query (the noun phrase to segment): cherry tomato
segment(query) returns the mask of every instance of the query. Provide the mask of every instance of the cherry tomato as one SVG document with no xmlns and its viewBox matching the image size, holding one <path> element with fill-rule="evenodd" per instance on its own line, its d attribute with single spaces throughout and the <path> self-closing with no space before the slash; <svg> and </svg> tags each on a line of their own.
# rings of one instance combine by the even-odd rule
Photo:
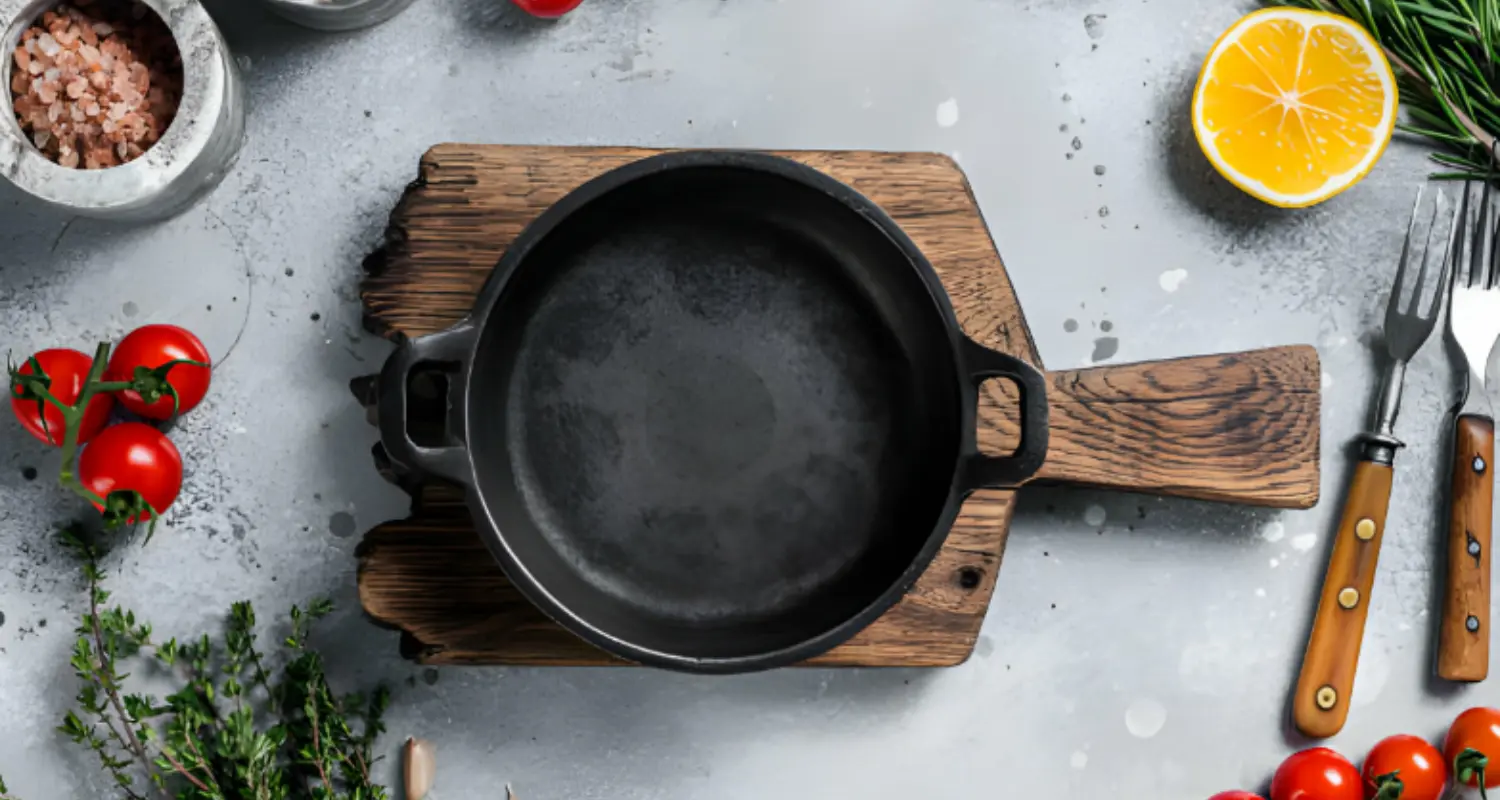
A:
<svg viewBox="0 0 1500 800">
<path fill-rule="evenodd" d="M 1289 756 L 1277 769 L 1272 779 L 1270 793 L 1271 800 L 1363 800 L 1363 790 L 1359 772 L 1346 758 L 1331 749 L 1319 747 L 1302 751 Z"/>
<path fill-rule="evenodd" d="M 1212 796 L 1207 800 L 1265 800 L 1261 796 L 1250 792 L 1238 790 L 1232 790 L 1219 793 Z"/>
<path fill-rule="evenodd" d="M 558 18 L 575 9 L 581 4 L 582 0 L 512 0 L 516 5 L 533 16 L 544 18 Z"/>
<path fill-rule="evenodd" d="M 1447 764 L 1451 769 L 1455 758 L 1466 750 L 1475 750 L 1490 760 L 1484 771 L 1485 788 L 1494 788 L 1500 785 L 1500 709 L 1481 707 L 1475 707 L 1462 712 L 1451 725 L 1444 742 L 1443 754 Z M 1479 786 L 1477 772 L 1464 781 L 1468 786 Z"/>
<path fill-rule="evenodd" d="M 210 358 L 207 350 L 195 334 L 177 326 L 158 324 L 144 326 L 129 333 L 115 348 L 107 370 L 107 379 L 111 381 L 131 381 L 137 378 L 137 369 L 153 370 L 172 361 L 183 360 L 209 364 Z M 177 414 L 184 414 L 196 407 L 207 394 L 211 377 L 211 368 L 179 363 L 166 372 L 165 378 L 177 395 Z M 162 387 L 154 399 L 132 390 L 119 392 L 120 402 L 133 413 L 150 419 L 167 420 L 173 413 L 173 399 Z"/>
<path fill-rule="evenodd" d="M 83 353 L 73 349 L 49 349 L 37 353 L 33 357 L 50 380 L 49 390 L 62 404 L 73 405 L 77 401 L 92 365 L 92 359 Z M 22 399 L 13 385 L 11 391 L 11 405 L 14 413 L 23 426 L 40 441 L 60 446 L 66 437 L 65 424 L 60 411 L 48 403 L 41 412 L 36 399 Z M 106 425 L 114 400 L 108 393 L 94 395 L 84 413 L 78 437 L 78 443 L 88 442 Z M 34 374 L 29 360 L 17 370 L 24 374 Z"/>
<path fill-rule="evenodd" d="M 102 498 L 108 499 L 111 492 L 122 490 L 135 490 L 159 514 L 163 514 L 177 497 L 181 487 L 183 474 L 181 458 L 176 446 L 157 429 L 144 423 L 126 422 L 104 429 L 82 453 L 79 459 L 79 480 Z M 139 521 L 133 515 L 129 521 Z"/>
<path fill-rule="evenodd" d="M 1362 769 L 1366 798 L 1374 798 L 1379 790 L 1379 778 L 1394 773 L 1403 786 L 1400 796 L 1403 800 L 1438 800 L 1442 795 L 1448 778 L 1448 769 L 1443 755 L 1427 741 L 1413 735 L 1393 735 L 1378 742 L 1366 757 Z"/>
</svg>

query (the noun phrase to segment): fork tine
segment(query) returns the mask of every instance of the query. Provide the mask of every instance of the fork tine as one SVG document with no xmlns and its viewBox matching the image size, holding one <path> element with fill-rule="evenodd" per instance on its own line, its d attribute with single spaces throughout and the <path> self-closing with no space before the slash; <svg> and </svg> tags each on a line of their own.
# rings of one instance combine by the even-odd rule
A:
<svg viewBox="0 0 1500 800">
<path fill-rule="evenodd" d="M 1424 317 L 1431 322 L 1435 322 L 1442 303 L 1445 296 L 1451 296 L 1453 284 L 1450 280 L 1453 270 L 1453 261 L 1451 253 L 1455 240 L 1456 228 L 1456 212 L 1454 217 L 1450 217 L 1447 241 L 1442 259 L 1442 267 L 1430 307 Z M 1437 202 L 1441 204 L 1444 198 L 1443 193 L 1439 191 Z"/>
<path fill-rule="evenodd" d="M 1466 285 L 1468 272 L 1467 268 L 1469 259 L 1465 257 L 1471 250 L 1472 243 L 1468 234 L 1470 211 L 1471 181 L 1466 179 L 1463 184 L 1454 218 L 1454 235 L 1450 240 L 1449 249 L 1455 285 Z"/>
<path fill-rule="evenodd" d="M 1410 260 L 1412 234 L 1415 228 L 1425 186 L 1419 186 L 1404 239 L 1398 265 L 1397 273 L 1393 284 L 1388 302 L 1386 327 L 1390 328 L 1392 319 L 1400 315 L 1403 305 L 1401 301 L 1406 279 L 1407 268 Z"/>
<path fill-rule="evenodd" d="M 1490 203 L 1491 195 L 1491 182 L 1488 175 L 1481 182 L 1481 201 L 1473 235 L 1474 252 L 1472 253 L 1467 285 L 1472 287 L 1480 285 L 1486 278 L 1492 247 L 1488 234 L 1491 227 Z"/>
<path fill-rule="evenodd" d="M 1427 229 L 1421 252 L 1418 256 L 1421 264 L 1414 284 L 1411 289 L 1411 299 L 1408 306 L 1410 313 L 1419 317 L 1425 316 L 1422 312 L 1424 294 L 1429 284 L 1427 283 L 1429 270 L 1430 259 L 1433 249 L 1431 245 L 1440 199 L 1433 204 L 1433 211 Z M 1417 219 L 1415 213 L 1407 235 L 1409 241 L 1412 237 Z"/>
</svg>

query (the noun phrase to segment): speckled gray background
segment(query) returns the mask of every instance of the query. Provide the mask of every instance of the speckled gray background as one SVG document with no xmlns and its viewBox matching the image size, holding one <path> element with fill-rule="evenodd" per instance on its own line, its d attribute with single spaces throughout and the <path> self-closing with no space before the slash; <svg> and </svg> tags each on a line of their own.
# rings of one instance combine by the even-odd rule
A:
<svg viewBox="0 0 1500 800">
<path fill-rule="evenodd" d="M 427 0 L 375 31 L 329 36 L 294 29 L 241 0 L 210 3 L 242 61 L 253 107 L 240 165 L 206 202 L 169 224 L 133 229 L 52 217 L 0 188 L 0 332 L 16 354 L 51 345 L 84 347 L 146 321 L 176 321 L 198 330 L 222 361 L 209 402 L 174 434 L 192 466 L 182 502 L 152 545 L 117 557 L 115 589 L 166 632 L 197 632 L 233 599 L 254 598 L 265 618 L 312 594 L 332 593 L 344 608 L 322 637 L 343 685 L 386 679 L 398 687 L 386 751 L 409 733 L 436 740 L 441 764 L 434 800 L 499 797 L 506 781 L 526 800 L 601 798 L 959 797 L 992 796 L 1192 798 L 1262 781 L 1290 747 L 1284 715 L 1348 467 L 1344 445 L 1362 425 L 1376 378 L 1371 346 L 1412 191 L 1427 169 L 1420 146 L 1396 144 L 1365 183 L 1317 209 L 1286 213 L 1256 204 L 1213 175 L 1193 142 L 1185 109 L 1205 49 L 1247 4 L 1193 0 L 785 0 L 593 0 L 560 24 L 531 23 L 500 0 Z M 376 436 L 345 390 L 348 378 L 376 370 L 388 347 L 359 329 L 358 266 L 425 147 L 443 141 L 944 150 L 968 170 L 1047 364 L 1058 368 L 1310 341 L 1320 347 L 1325 371 L 1324 503 L 1312 512 L 1280 512 L 1059 489 L 1026 492 L 975 658 L 946 671 L 799 671 L 709 679 L 633 670 L 421 669 L 398 660 L 395 635 L 366 624 L 353 600 L 354 533 L 404 511 L 403 497 L 376 476 L 367 453 Z M 80 595 L 73 570 L 46 539 L 48 527 L 76 507 L 46 480 L 57 465 L 14 425 L 0 423 L 0 774 L 31 800 L 102 794 L 104 779 L 51 731 L 74 686 L 64 666 Z M 1495 683 L 1451 693 L 1429 679 L 1442 412 L 1452 395 L 1451 375 L 1436 339 L 1416 358 L 1399 432 L 1406 439 L 1350 724 L 1333 743 L 1355 754 L 1397 729 L 1434 735 L 1463 704 L 1496 701 Z"/>
</svg>

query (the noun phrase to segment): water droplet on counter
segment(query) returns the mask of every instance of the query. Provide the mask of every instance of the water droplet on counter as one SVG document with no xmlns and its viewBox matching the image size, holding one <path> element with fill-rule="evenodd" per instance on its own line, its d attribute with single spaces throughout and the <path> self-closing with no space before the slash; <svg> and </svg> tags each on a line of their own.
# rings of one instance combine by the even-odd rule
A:
<svg viewBox="0 0 1500 800">
<path fill-rule="evenodd" d="M 340 538 L 347 538 L 355 533 L 357 526 L 354 516 L 350 513 L 341 511 L 329 516 L 329 529 L 333 536 Z"/>
<path fill-rule="evenodd" d="M 1119 345 L 1119 340 L 1115 337 L 1101 337 L 1094 340 L 1094 350 L 1090 357 L 1092 362 L 1097 363 L 1107 360 L 1115 356 L 1118 351 Z"/>
<path fill-rule="evenodd" d="M 1128 731 L 1137 738 L 1148 739 L 1158 734 L 1164 726 L 1167 716 L 1166 709 L 1159 703 L 1150 699 L 1141 699 L 1132 703 L 1127 709 L 1125 715 L 1125 724 Z"/>
<path fill-rule="evenodd" d="M 1093 527 L 1098 527 L 1105 524 L 1107 517 L 1107 512 L 1101 505 L 1095 504 L 1091 504 L 1086 509 L 1083 516 L 1085 523 Z"/>
<path fill-rule="evenodd" d="M 954 126 L 959 121 L 959 110 L 956 98 L 951 98 L 939 104 L 936 111 L 936 121 L 939 126 L 946 128 Z"/>
<path fill-rule="evenodd" d="M 1271 521 L 1262 526 L 1260 533 L 1260 537 L 1267 542 L 1279 542 L 1285 535 L 1285 526 L 1279 521 Z"/>
</svg>

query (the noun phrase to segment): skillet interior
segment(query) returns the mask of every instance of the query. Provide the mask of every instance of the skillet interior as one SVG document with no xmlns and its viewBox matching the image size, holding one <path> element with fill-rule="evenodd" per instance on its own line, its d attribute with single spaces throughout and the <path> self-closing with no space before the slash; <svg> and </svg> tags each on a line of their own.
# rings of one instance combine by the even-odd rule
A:
<svg viewBox="0 0 1500 800">
<path fill-rule="evenodd" d="M 641 176 L 592 199 L 544 234 L 508 276 L 474 355 L 465 424 L 482 502 L 499 533 L 501 561 L 533 579 L 532 598 L 574 630 L 644 658 L 686 662 L 761 657 L 824 637 L 904 590 L 900 584 L 933 536 L 941 537 L 961 440 L 961 382 L 945 319 L 909 258 L 880 227 L 839 198 L 789 177 L 742 167 L 689 166 Z"/>
</svg>

